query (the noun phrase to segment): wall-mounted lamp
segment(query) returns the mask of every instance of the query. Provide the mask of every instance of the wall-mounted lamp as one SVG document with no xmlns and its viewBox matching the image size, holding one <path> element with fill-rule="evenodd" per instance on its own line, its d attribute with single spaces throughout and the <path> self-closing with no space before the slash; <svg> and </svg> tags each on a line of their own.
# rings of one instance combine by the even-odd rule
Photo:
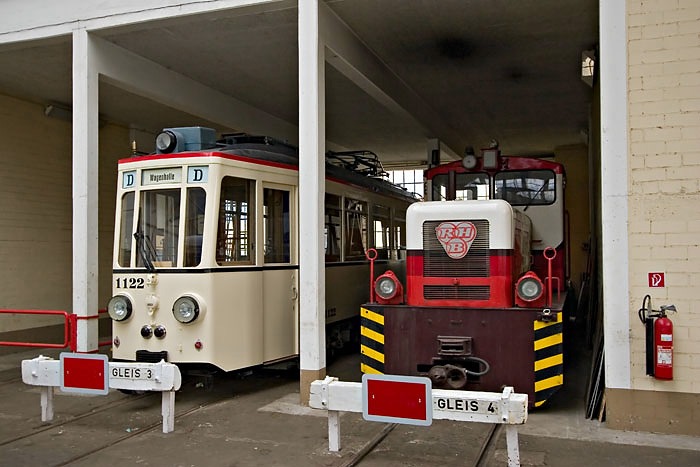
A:
<svg viewBox="0 0 700 467">
<path fill-rule="evenodd" d="M 56 104 L 49 104 L 45 106 L 44 112 L 45 116 L 62 120 L 72 122 L 72 110 L 69 108 L 60 106 Z"/>
<path fill-rule="evenodd" d="M 595 74 L 595 67 L 596 63 L 595 58 L 595 50 L 588 50 L 582 52 L 581 63 L 581 79 L 587 84 L 591 87 L 593 87 L 594 78 Z"/>
</svg>

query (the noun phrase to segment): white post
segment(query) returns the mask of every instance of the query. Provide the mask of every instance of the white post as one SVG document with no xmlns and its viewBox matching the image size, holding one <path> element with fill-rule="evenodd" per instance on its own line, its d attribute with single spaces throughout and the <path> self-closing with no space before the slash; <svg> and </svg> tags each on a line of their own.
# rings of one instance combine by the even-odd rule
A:
<svg viewBox="0 0 700 467">
<path fill-rule="evenodd" d="M 328 427 L 329 447 L 329 451 L 333 452 L 337 452 L 341 449 L 340 438 L 340 411 L 328 410 Z"/>
<path fill-rule="evenodd" d="M 300 396 L 302 404 L 308 404 L 310 385 L 314 380 L 322 379 L 325 375 L 325 259 L 323 248 L 323 222 L 325 179 L 325 99 L 324 46 L 319 33 L 319 0 L 298 0 L 299 83 L 299 221 L 300 305 Z"/>
<path fill-rule="evenodd" d="M 169 433 L 174 431 L 175 399 L 175 390 L 169 391 L 162 391 L 162 407 L 163 429 L 163 433 Z"/>
<path fill-rule="evenodd" d="M 54 387 L 52 386 L 42 386 L 41 389 L 41 418 L 42 422 L 52 421 L 54 417 L 53 403 Z"/>
<path fill-rule="evenodd" d="M 508 467 L 520 467 L 520 462 L 518 440 L 518 436 L 517 425 L 508 424 L 505 426 L 506 430 L 506 437 L 508 460 Z"/>
<path fill-rule="evenodd" d="M 604 299 L 605 383 L 607 388 L 629 389 L 631 382 L 629 275 L 628 222 L 628 167 L 627 54 L 626 1 L 600 1 L 600 85 L 601 153 L 601 206 L 603 295 Z"/>
<path fill-rule="evenodd" d="M 73 223 L 73 313 L 82 318 L 97 314 L 98 310 L 98 81 L 93 50 L 89 33 L 85 30 L 75 30 L 73 36 Z M 96 350 L 98 346 L 98 326 L 97 319 L 77 319 L 77 352 L 88 352 Z"/>
</svg>

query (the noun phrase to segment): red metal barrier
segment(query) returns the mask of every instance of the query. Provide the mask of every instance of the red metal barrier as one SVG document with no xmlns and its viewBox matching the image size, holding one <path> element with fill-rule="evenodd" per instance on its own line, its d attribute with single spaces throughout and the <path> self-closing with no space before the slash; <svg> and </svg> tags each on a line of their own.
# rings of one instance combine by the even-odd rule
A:
<svg viewBox="0 0 700 467">
<path fill-rule="evenodd" d="M 18 310 L 0 309 L 0 314 L 22 314 L 45 315 L 62 315 L 64 318 L 64 340 L 63 344 L 47 343 L 17 342 L 10 342 L 0 341 L 0 346 L 14 346 L 29 347 L 52 348 L 61 348 L 70 347 L 71 352 L 77 352 L 77 323 L 79 319 L 94 319 L 98 318 L 100 313 L 106 313 L 107 309 L 100 309 L 97 314 L 89 316 L 78 316 L 64 311 L 48 310 Z M 110 345 L 112 341 L 110 340 L 98 342 L 98 346 Z"/>
<path fill-rule="evenodd" d="M 98 347 L 101 346 L 110 345 L 112 344 L 112 340 L 110 336 L 110 339 L 105 341 L 98 342 Z M 98 315 L 101 314 L 107 313 L 107 309 L 99 309 L 98 311 Z"/>
<path fill-rule="evenodd" d="M 64 318 L 64 340 L 63 344 L 43 343 L 17 342 L 6 342 L 0 341 L 0 345 L 9 346 L 35 347 L 50 348 L 64 348 L 69 346 L 73 347 L 73 340 L 69 334 L 70 322 L 70 317 L 73 316 L 64 311 L 46 310 L 10 310 L 5 309 L 0 310 L 0 314 L 29 314 L 52 315 L 62 315 Z"/>
</svg>

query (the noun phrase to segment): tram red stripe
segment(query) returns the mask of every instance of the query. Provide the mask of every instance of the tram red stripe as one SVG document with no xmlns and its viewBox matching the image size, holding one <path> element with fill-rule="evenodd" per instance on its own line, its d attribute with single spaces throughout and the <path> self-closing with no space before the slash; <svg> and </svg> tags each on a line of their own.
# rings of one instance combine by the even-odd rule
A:
<svg viewBox="0 0 700 467">
<path fill-rule="evenodd" d="M 188 158 L 209 157 L 215 157 L 232 160 L 285 169 L 298 171 L 298 167 L 293 165 L 261 160 L 244 156 L 242 156 L 217 152 L 194 152 L 192 153 L 164 154 L 134 157 L 119 160 L 119 164 L 124 164 L 136 162 L 160 160 L 172 160 Z"/>
</svg>

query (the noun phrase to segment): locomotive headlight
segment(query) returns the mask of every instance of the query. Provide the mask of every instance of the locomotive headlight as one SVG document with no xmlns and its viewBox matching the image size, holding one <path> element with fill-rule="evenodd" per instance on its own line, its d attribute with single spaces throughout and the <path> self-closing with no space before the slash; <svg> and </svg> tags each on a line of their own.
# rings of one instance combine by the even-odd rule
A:
<svg viewBox="0 0 700 467">
<path fill-rule="evenodd" d="M 393 277 L 389 276 L 383 276 L 378 278 L 375 284 L 375 291 L 381 298 L 388 299 L 392 298 L 396 294 L 397 284 Z"/>
<path fill-rule="evenodd" d="M 398 304 L 402 302 L 403 298 L 403 288 L 399 280 L 392 271 L 387 271 L 376 279 L 374 283 L 374 290 L 376 294 L 377 300 L 380 304 Z"/>
<path fill-rule="evenodd" d="M 542 283 L 538 279 L 534 277 L 527 277 L 519 281 L 517 288 L 517 292 L 520 298 L 526 301 L 531 301 L 535 300 L 540 297 L 543 291 Z"/>
<path fill-rule="evenodd" d="M 198 302 L 194 297 L 188 296 L 183 296 L 176 300 L 173 306 L 173 314 L 176 320 L 182 323 L 191 323 L 197 318 L 200 313 L 200 306 Z"/>
<path fill-rule="evenodd" d="M 156 146 L 157 150 L 161 153 L 169 153 L 176 147 L 177 143 L 177 137 L 173 132 L 169 131 L 162 131 L 156 138 Z"/>
<path fill-rule="evenodd" d="M 123 321 L 129 318 L 132 312 L 132 305 L 130 300 L 128 297 L 121 295 L 116 295 L 111 298 L 108 303 L 107 308 L 108 313 L 111 318 L 115 321 Z"/>
</svg>

